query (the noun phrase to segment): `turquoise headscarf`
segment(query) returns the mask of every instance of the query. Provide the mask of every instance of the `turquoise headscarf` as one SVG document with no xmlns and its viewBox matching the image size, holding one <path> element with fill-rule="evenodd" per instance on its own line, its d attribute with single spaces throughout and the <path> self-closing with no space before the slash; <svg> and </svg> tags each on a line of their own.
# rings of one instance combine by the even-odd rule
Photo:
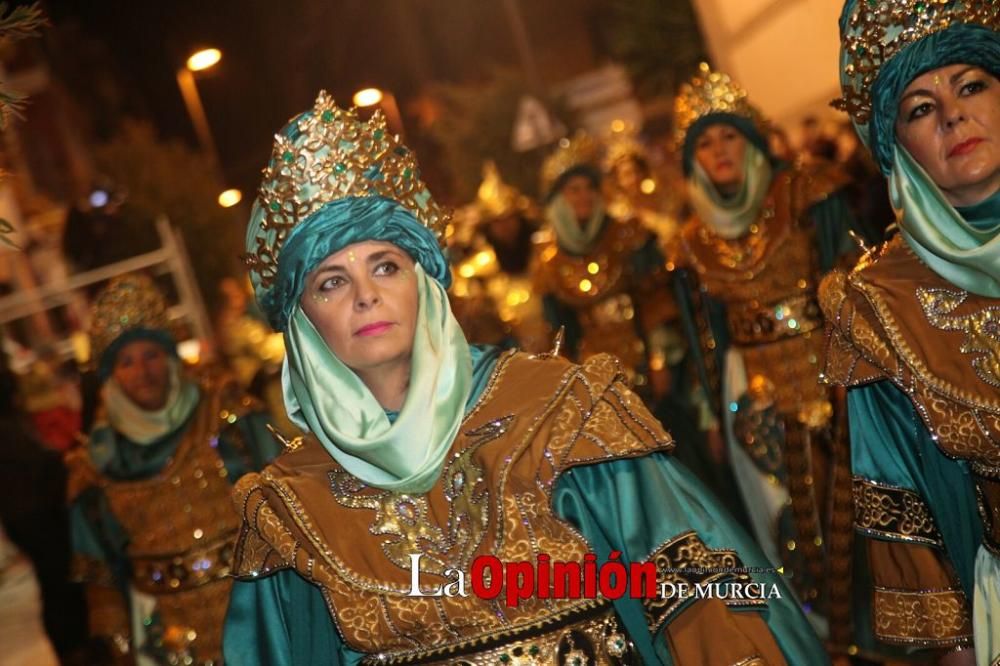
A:
<svg viewBox="0 0 1000 666">
<path fill-rule="evenodd" d="M 897 143 L 889 183 L 890 200 L 897 213 L 901 234 L 916 255 L 938 275 L 967 291 L 992 298 L 1000 298 L 1000 212 L 995 204 L 998 195 L 989 198 L 980 205 L 960 210 L 951 205 L 927 173 L 905 149 Z"/>
<path fill-rule="evenodd" d="M 744 178 L 740 189 L 734 196 L 726 197 L 720 193 L 702 166 L 695 161 L 692 174 L 687 179 L 688 191 L 691 204 L 701 221 L 722 238 L 732 240 L 744 235 L 752 223 L 756 220 L 773 181 L 773 171 L 770 158 L 752 142 L 748 142 L 745 149 L 743 168 Z"/>
<path fill-rule="evenodd" d="M 599 193 L 595 195 L 595 203 L 590 217 L 581 226 L 572 208 L 564 196 L 557 192 L 546 207 L 545 214 L 546 219 L 552 227 L 559 246 L 568 253 L 578 256 L 583 256 L 592 250 L 600 236 L 606 224 L 606 213 L 603 200 Z"/>
<path fill-rule="evenodd" d="M 286 409 L 291 420 L 300 427 L 313 433 L 337 462 L 368 485 L 399 492 L 424 493 L 437 481 L 444 458 L 458 431 L 472 387 L 472 362 L 469 347 L 461 329 L 451 312 L 445 290 L 416 264 L 419 306 L 413 348 L 411 378 L 405 402 L 393 423 L 362 380 L 332 352 L 312 323 L 298 306 L 294 307 L 285 338 L 288 351 L 282 377 Z"/>
</svg>

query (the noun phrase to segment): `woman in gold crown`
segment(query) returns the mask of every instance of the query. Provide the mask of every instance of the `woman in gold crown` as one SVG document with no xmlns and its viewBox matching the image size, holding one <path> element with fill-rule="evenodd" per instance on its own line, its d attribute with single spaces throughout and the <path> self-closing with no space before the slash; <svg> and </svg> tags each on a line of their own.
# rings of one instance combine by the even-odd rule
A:
<svg viewBox="0 0 1000 666">
<path fill-rule="evenodd" d="M 631 380 L 651 403 L 667 394 L 666 348 L 669 342 L 663 325 L 677 315 L 667 291 L 669 282 L 655 236 L 636 218 L 617 220 L 608 215 L 601 187 L 597 144 L 582 131 L 572 137 L 563 139 L 542 166 L 542 184 L 546 199 L 545 218 L 554 238 L 541 248 L 535 275 L 535 292 L 542 295 L 546 317 L 553 329 L 565 328 L 565 353 L 572 359 L 583 360 L 596 353 L 612 353 L 622 361 Z"/>
<path fill-rule="evenodd" d="M 187 376 L 179 361 L 163 295 L 146 275 L 132 274 L 113 279 L 96 297 L 90 331 L 92 353 L 101 379 L 104 419 L 96 424 L 85 446 L 70 453 L 68 460 L 71 533 L 78 579 L 86 583 L 91 631 L 125 659 L 141 664 L 164 663 L 213 664 L 221 659 L 221 627 L 232 582 L 227 578 L 239 521 L 229 502 L 232 482 L 247 472 L 262 467 L 278 448 L 266 429 L 264 417 L 231 379 L 217 374 L 197 381 Z"/>
<path fill-rule="evenodd" d="M 848 1 L 841 17 L 843 97 L 836 103 L 849 114 L 889 182 L 889 195 L 897 216 L 897 233 L 876 251 L 869 252 L 851 273 L 834 273 L 823 282 L 821 301 L 832 328 L 825 373 L 828 382 L 848 387 L 856 525 L 871 568 L 871 627 L 880 642 L 941 654 L 940 663 L 992 665 L 1000 662 L 1000 338 L 996 324 L 1000 303 L 1000 45 L 1000 4 L 986 1 Z"/>
<path fill-rule="evenodd" d="M 247 228 L 247 250 L 258 301 L 286 341 L 285 398 L 290 416 L 308 435 L 290 440 L 276 463 L 238 483 L 235 502 L 244 519 L 236 555 L 234 588 L 224 636 L 226 662 L 243 665 L 392 663 L 491 664 L 752 663 L 820 664 L 824 658 L 810 628 L 787 598 L 767 600 L 767 610 L 746 600 L 654 598 L 555 598 L 530 594 L 513 605 L 463 592 L 477 557 L 489 554 L 503 561 L 585 561 L 587 553 L 628 562 L 654 559 L 666 581 L 693 583 L 745 574 L 740 565 L 760 566 L 764 559 L 700 487 L 679 470 L 668 454 L 673 442 L 628 388 L 617 362 L 600 354 L 579 367 L 555 355 L 533 355 L 468 344 L 448 306 L 449 267 L 438 245 L 447 219 L 421 181 L 414 156 L 387 131 L 381 113 L 365 123 L 321 93 L 312 109 L 296 117 L 280 132 Z M 751 577 L 787 594 L 777 576 L 753 573 Z"/>
<path fill-rule="evenodd" d="M 708 419 L 711 440 L 727 442 L 728 458 L 758 541 L 774 564 L 784 564 L 804 605 L 822 628 L 824 615 L 834 621 L 832 629 L 847 627 L 848 599 L 826 599 L 824 583 L 846 576 L 850 560 L 850 494 L 846 440 L 837 430 L 831 391 L 817 383 L 823 343 L 823 322 L 816 295 L 819 280 L 853 245 L 847 232 L 853 218 L 839 191 L 846 179 L 831 167 L 805 172 L 787 167 L 770 156 L 763 119 L 729 77 L 702 64 L 694 79 L 682 87 L 675 104 L 676 130 L 694 216 L 682 228 L 670 256 L 680 284 L 688 286 L 680 292 L 688 333 L 716 419 Z M 848 637 L 838 633 L 831 637 L 837 647 L 847 648 Z"/>
<path fill-rule="evenodd" d="M 496 342 L 530 352 L 541 352 L 549 348 L 552 334 L 542 312 L 541 299 L 532 292 L 531 271 L 535 253 L 532 237 L 537 230 L 534 207 L 528 197 L 503 181 L 494 162 L 486 162 L 483 171 L 483 179 L 471 208 L 475 227 L 468 245 L 467 257 L 456 265 L 456 282 L 450 294 L 457 299 L 456 315 L 468 337 L 478 342 Z"/>
<path fill-rule="evenodd" d="M 683 203 L 676 189 L 654 176 L 645 146 L 639 141 L 633 130 L 626 129 L 613 131 L 607 143 L 607 150 L 604 159 L 604 169 L 609 181 L 608 191 L 609 197 L 608 211 L 616 219 L 637 218 L 650 231 L 656 235 L 661 247 L 666 247 L 678 230 L 677 216 Z"/>
</svg>

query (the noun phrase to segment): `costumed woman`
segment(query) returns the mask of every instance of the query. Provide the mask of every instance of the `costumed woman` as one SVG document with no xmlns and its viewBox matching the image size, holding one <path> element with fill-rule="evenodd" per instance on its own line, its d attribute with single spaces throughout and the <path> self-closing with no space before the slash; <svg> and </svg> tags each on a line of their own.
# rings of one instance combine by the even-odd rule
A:
<svg viewBox="0 0 1000 666">
<path fill-rule="evenodd" d="M 608 177 L 608 212 L 616 219 L 638 218 L 648 230 L 656 234 L 661 247 L 666 247 L 679 229 L 677 218 L 683 203 L 679 191 L 664 179 L 654 177 L 645 146 L 639 141 L 633 130 L 624 129 L 610 133 L 604 158 L 604 170 Z"/>
<path fill-rule="evenodd" d="M 571 138 L 564 138 L 542 165 L 542 188 L 546 198 L 544 216 L 553 238 L 541 248 L 535 274 L 535 293 L 542 295 L 545 314 L 553 330 L 565 329 L 565 352 L 571 360 L 583 361 L 597 353 L 614 353 L 622 362 L 630 379 L 650 405 L 668 392 L 669 374 L 665 360 L 670 339 L 664 325 L 677 316 L 669 292 L 669 278 L 655 236 L 636 218 L 617 220 L 608 215 L 602 193 L 597 144 L 586 133 L 578 132 Z"/>
<path fill-rule="evenodd" d="M 178 359 L 165 299 L 151 279 L 138 273 L 114 278 L 96 296 L 90 326 L 91 351 L 102 380 L 103 419 L 95 425 L 86 444 L 68 455 L 71 534 L 77 579 L 86 584 L 91 633 L 106 640 L 115 653 L 133 658 L 137 664 L 220 663 L 222 626 L 231 585 L 228 576 L 239 520 L 230 503 L 233 482 L 248 471 L 261 468 L 280 448 L 267 430 L 265 417 L 231 377 L 209 372 L 199 380 L 189 376 Z"/>
<path fill-rule="evenodd" d="M 533 235 L 537 230 L 535 207 L 527 196 L 503 181 L 495 163 L 487 162 L 483 169 L 483 179 L 471 208 L 475 229 L 468 245 L 467 257 L 456 265 L 456 282 L 451 292 L 456 315 L 469 339 L 478 342 L 496 342 L 506 347 L 516 347 L 527 352 L 541 352 L 550 348 L 552 335 L 544 316 L 540 297 L 534 294 L 532 288 L 532 265 L 535 258 Z"/>
<path fill-rule="evenodd" d="M 839 430 L 831 390 L 818 383 L 824 340 L 817 290 L 822 275 L 855 246 L 848 233 L 853 217 L 839 190 L 847 180 L 831 166 L 804 172 L 787 167 L 769 155 L 765 123 L 742 89 L 723 73 L 713 72 L 704 62 L 693 79 L 682 87 L 675 103 L 675 123 L 693 217 L 683 226 L 670 256 L 679 286 L 678 294 L 710 412 L 704 423 L 715 446 L 725 450 L 717 458 L 728 459 L 757 540 L 775 566 L 784 566 L 803 605 L 824 635 L 827 617 L 835 631 L 849 626 L 849 600 L 845 594 L 829 600 L 823 590 L 828 580 L 844 581 L 850 567 L 850 483 L 846 434 Z M 847 650 L 849 638 L 843 631 L 830 636 L 834 650 Z"/>
<path fill-rule="evenodd" d="M 868 253 L 850 273 L 835 272 L 824 281 L 820 299 L 832 327 L 825 374 L 828 382 L 847 387 L 855 500 L 855 525 L 871 568 L 869 628 L 881 642 L 939 655 L 939 663 L 992 665 L 1000 662 L 1000 338 L 997 333 L 1000 288 L 1000 3 L 977 1 L 849 1 L 841 17 L 841 109 L 846 110 L 889 181 L 889 195 L 897 217 L 897 233 L 880 248 Z"/>
<path fill-rule="evenodd" d="M 414 155 L 387 131 L 381 113 L 361 122 L 354 109 L 341 110 L 324 91 L 312 107 L 280 131 L 248 226 L 246 250 L 261 307 L 286 338 L 285 395 L 289 413 L 308 434 L 288 441 L 285 453 L 259 474 L 246 476 L 237 486 L 234 502 L 245 517 L 236 553 L 235 584 L 225 630 L 226 662 L 247 665 L 392 663 L 459 664 L 532 664 L 702 663 L 823 664 L 823 651 L 778 576 L 752 572 L 753 579 L 776 585 L 783 597 L 766 599 L 766 608 L 738 600 L 659 598 L 560 598 L 532 591 L 513 602 L 473 593 L 477 557 L 492 556 L 503 562 L 585 562 L 586 554 L 657 563 L 662 581 L 694 582 L 767 562 L 716 504 L 669 456 L 672 440 L 627 387 L 617 361 L 600 354 L 579 367 L 554 354 L 535 355 L 468 345 L 448 306 L 449 269 L 439 245 L 447 219 L 420 180 Z M 517 592 L 491 576 L 491 588 Z"/>
</svg>

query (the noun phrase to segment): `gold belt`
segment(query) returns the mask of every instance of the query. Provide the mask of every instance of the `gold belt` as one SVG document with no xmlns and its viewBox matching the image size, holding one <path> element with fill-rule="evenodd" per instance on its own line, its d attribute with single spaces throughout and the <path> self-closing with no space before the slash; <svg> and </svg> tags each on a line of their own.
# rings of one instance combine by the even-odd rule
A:
<svg viewBox="0 0 1000 666">
<path fill-rule="evenodd" d="M 225 533 L 204 546 L 173 555 L 147 556 L 135 556 L 131 558 L 133 566 L 133 582 L 140 591 L 151 594 L 160 594 L 192 589 L 214 581 L 226 578 L 230 573 L 234 550 L 233 546 L 236 536 L 236 530 Z"/>
<path fill-rule="evenodd" d="M 824 322 L 815 293 L 804 293 L 762 306 L 750 303 L 738 304 L 730 304 L 727 308 L 728 323 L 734 343 L 738 345 L 753 345 L 772 342 L 804 334 L 822 327 Z"/>
<path fill-rule="evenodd" d="M 639 663 L 634 646 L 619 624 L 612 608 L 603 606 L 594 614 L 565 623 L 555 628 L 548 627 L 538 634 L 505 640 L 490 647 L 478 647 L 495 642 L 478 636 L 467 649 L 456 647 L 446 658 L 439 656 L 402 660 L 384 655 L 370 655 L 364 659 L 363 664 L 401 663 L 434 666 L 584 666 L 626 666 Z"/>
</svg>

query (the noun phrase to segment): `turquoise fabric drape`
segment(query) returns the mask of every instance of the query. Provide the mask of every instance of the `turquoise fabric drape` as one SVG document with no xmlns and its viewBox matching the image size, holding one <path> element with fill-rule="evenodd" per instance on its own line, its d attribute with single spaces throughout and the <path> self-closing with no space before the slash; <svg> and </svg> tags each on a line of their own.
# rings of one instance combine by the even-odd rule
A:
<svg viewBox="0 0 1000 666">
<path fill-rule="evenodd" d="M 575 468 L 562 475 L 552 496 L 555 513 L 577 527 L 600 558 L 606 558 L 612 548 L 623 551 L 622 561 L 644 561 L 655 547 L 670 538 L 694 528 L 709 547 L 737 549 L 746 567 L 768 567 L 765 557 L 691 474 L 666 454 L 653 455 Z M 319 591 L 292 571 L 285 570 L 260 580 L 235 583 L 226 624 L 224 651 L 227 662 L 249 666 L 282 666 L 302 663 L 337 666 L 355 665 L 364 656 L 346 648 L 337 633 Z M 829 662 L 811 627 L 797 609 L 790 591 L 775 574 L 754 575 L 758 581 L 781 585 L 783 599 L 772 599 L 764 616 L 789 664 L 821 665 Z M 646 627 L 640 602 L 626 597 L 615 604 L 623 624 L 646 663 L 673 664 L 669 650 L 661 636 L 652 637 Z"/>
<path fill-rule="evenodd" d="M 950 459 L 940 451 L 904 393 L 887 380 L 849 390 L 848 395 L 848 409 L 852 454 L 852 472 L 856 476 L 912 490 L 922 497 L 930 509 L 944 541 L 948 557 L 954 566 L 968 599 L 972 599 L 976 551 L 981 542 L 982 534 L 973 484 L 966 463 Z"/>
</svg>

